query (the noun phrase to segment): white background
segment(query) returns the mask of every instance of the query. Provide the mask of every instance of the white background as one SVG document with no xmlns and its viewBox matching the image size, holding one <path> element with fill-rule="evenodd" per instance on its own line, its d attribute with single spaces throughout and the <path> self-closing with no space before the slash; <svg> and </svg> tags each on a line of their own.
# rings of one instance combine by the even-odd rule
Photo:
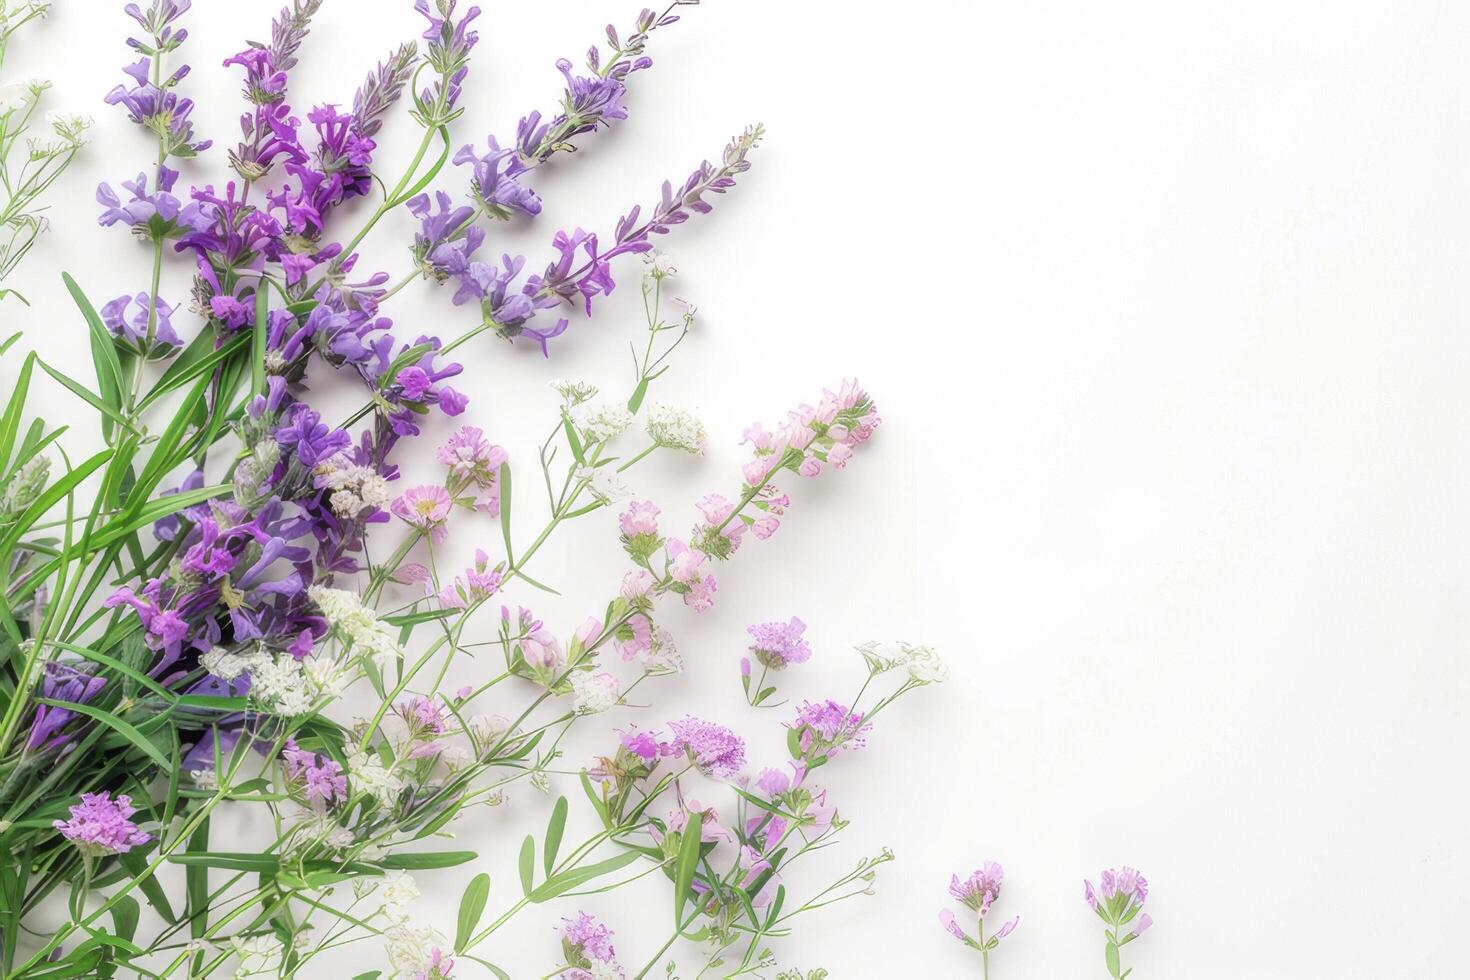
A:
<svg viewBox="0 0 1470 980">
<path fill-rule="evenodd" d="M 1023 919 L 995 959 L 996 977 L 1102 977 L 1100 928 L 1081 900 L 1081 878 L 1129 862 L 1150 876 L 1156 929 L 1126 952 L 1138 978 L 1464 977 L 1466 696 L 1466 315 L 1467 9 L 1459 3 L 887 3 L 720 0 L 655 37 L 656 69 L 635 79 L 629 121 L 536 176 L 548 213 L 505 243 L 539 258 L 557 226 L 603 228 L 756 119 L 771 131 L 739 189 L 667 242 L 702 318 L 661 395 L 698 408 L 714 439 L 704 460 L 654 458 L 633 481 L 681 525 L 702 493 L 737 486 L 739 431 L 856 374 L 878 398 L 886 425 L 848 471 L 793 488 L 797 504 L 776 539 L 750 543 L 724 572 L 714 612 L 668 617 L 692 664 L 688 675 L 655 689 L 656 709 L 616 720 L 655 724 L 693 710 L 751 731 L 757 766 L 779 758 L 781 713 L 745 708 L 735 673 L 746 624 L 793 613 L 808 620 L 818 657 L 783 682 L 790 695 L 847 697 L 861 669 L 849 646 L 874 635 L 933 643 L 948 655 L 955 679 L 892 710 L 863 753 L 823 772 L 851 826 L 840 863 L 886 844 L 899 852 L 872 897 L 818 917 L 779 949 L 782 965 L 827 966 L 836 978 L 975 975 L 979 964 L 935 924 L 949 875 L 994 858 L 1009 874 L 998 913 Z M 98 300 L 146 287 L 146 250 L 96 226 L 91 187 L 142 169 L 147 139 L 97 100 L 118 80 L 127 23 L 114 3 L 62 0 L 56 17 L 21 36 L 7 73 L 41 72 L 58 83 L 47 102 L 95 112 L 98 140 L 58 190 L 53 231 L 22 269 L 30 311 L 8 300 L 0 314 L 60 363 L 81 365 L 82 329 L 57 280 L 67 267 Z M 552 361 L 490 342 L 467 356 L 471 413 L 534 477 L 532 446 L 553 410 L 546 380 L 570 375 L 625 389 L 627 340 L 639 329 L 634 267 L 623 266 L 625 289 L 555 346 Z M 637 9 L 589 0 L 497 5 L 484 19 L 457 143 L 509 132 L 523 111 L 552 108 L 560 80 L 551 63 L 596 41 L 610 15 L 623 30 Z M 293 85 L 294 102 L 346 101 L 369 61 L 419 28 L 407 0 L 329 1 Z M 235 73 L 217 67 L 243 37 L 263 38 L 272 4 L 201 1 L 189 22 L 199 131 L 219 144 L 185 179 L 221 181 L 239 102 Z M 492 912 L 514 900 L 513 849 L 549 804 L 524 786 L 460 830 L 487 862 L 425 879 L 420 913 L 448 926 L 470 873 L 493 872 Z M 599 607 L 623 570 L 607 515 L 568 532 L 537 567 L 568 599 L 517 593 L 564 633 Z M 623 963 L 636 969 L 666 935 L 667 893 L 655 886 L 634 900 L 588 903 L 618 929 Z M 485 951 L 520 979 L 555 964 L 555 921 L 565 908 L 530 917 Z M 401 332 L 456 333 L 466 316 L 425 287 L 395 304 Z M 403 271 L 411 225 L 404 215 L 370 239 L 369 266 Z M 402 120 L 380 139 L 384 173 L 402 166 L 414 135 Z M 497 528 L 468 518 L 455 541 L 496 545 Z M 180 262 L 165 290 L 177 302 L 187 286 Z M 351 965 L 379 965 L 365 946 Z"/>
</svg>

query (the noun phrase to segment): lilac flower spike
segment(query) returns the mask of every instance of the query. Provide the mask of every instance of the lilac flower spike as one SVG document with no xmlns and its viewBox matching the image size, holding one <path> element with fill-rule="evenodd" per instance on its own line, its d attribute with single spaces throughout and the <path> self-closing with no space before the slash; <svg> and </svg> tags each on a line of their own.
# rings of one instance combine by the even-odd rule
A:
<svg viewBox="0 0 1470 980">
<path fill-rule="evenodd" d="M 1090 881 L 1084 881 L 1084 898 L 1105 924 L 1105 961 L 1111 978 L 1121 980 L 1130 974 L 1131 970 L 1124 970 L 1121 965 L 1120 949 L 1146 932 L 1153 924 L 1152 916 L 1142 912 L 1148 893 L 1148 880 L 1135 869 L 1126 866 L 1118 870 L 1109 869 L 1102 872 L 1096 890 Z M 1121 930 L 1130 925 L 1134 927 L 1126 933 Z"/>
<path fill-rule="evenodd" d="M 74 843 L 83 854 L 95 858 L 124 853 L 151 840 L 151 835 L 143 832 L 129 818 L 136 812 L 129 795 L 121 795 L 113 800 L 108 792 L 82 794 L 81 803 L 69 807 L 70 819 L 66 821 L 56 820 L 52 824 L 68 840 Z"/>
<path fill-rule="evenodd" d="M 983 975 L 988 977 L 988 956 L 1018 925 L 1019 917 L 1012 918 L 987 938 L 985 926 L 988 914 L 993 903 L 998 900 L 1004 872 L 998 863 L 987 862 L 962 881 L 957 874 L 952 876 L 949 889 L 951 896 L 975 913 L 978 933 L 973 937 L 966 932 L 949 909 L 940 910 L 939 921 L 948 932 L 967 946 L 981 954 Z"/>
</svg>

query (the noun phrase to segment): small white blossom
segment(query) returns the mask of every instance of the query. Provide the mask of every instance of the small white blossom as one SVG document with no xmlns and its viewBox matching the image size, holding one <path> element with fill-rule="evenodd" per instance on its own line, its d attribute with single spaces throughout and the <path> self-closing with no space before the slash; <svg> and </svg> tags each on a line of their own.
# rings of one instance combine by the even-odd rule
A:
<svg viewBox="0 0 1470 980">
<path fill-rule="evenodd" d="M 920 683 L 939 683 L 949 679 L 949 669 L 935 650 L 928 646 L 903 644 L 903 661 L 911 678 Z"/>
<path fill-rule="evenodd" d="M 278 965 L 284 953 L 284 946 L 280 939 L 273 934 L 265 934 L 246 938 L 238 936 L 231 937 L 230 945 L 238 960 L 237 968 L 233 976 L 239 978 L 276 974 Z"/>
<path fill-rule="evenodd" d="M 212 675 L 226 682 L 233 681 L 269 663 L 271 658 L 264 650 L 258 647 L 251 650 L 233 652 L 220 647 L 215 647 L 201 656 L 201 665 Z"/>
<path fill-rule="evenodd" d="M 387 481 L 372 468 L 348 463 L 344 458 L 338 457 L 318 466 L 315 470 L 319 486 L 332 491 L 328 498 L 332 510 L 340 516 L 348 519 L 355 518 L 366 509 L 385 510 L 392 498 L 392 492 Z"/>
<path fill-rule="evenodd" d="M 383 933 L 386 956 L 395 976 L 404 980 L 413 980 L 426 977 L 433 964 L 435 950 L 448 948 L 448 943 L 442 934 L 430 928 L 418 928 L 403 922 L 389 927 Z"/>
<path fill-rule="evenodd" d="M 589 492 L 597 499 L 605 504 L 615 503 L 630 496 L 630 491 L 618 476 L 608 467 L 597 468 L 579 467 L 576 473 L 578 479 L 586 481 Z"/>
<path fill-rule="evenodd" d="M 663 403 L 656 403 L 649 406 L 646 419 L 646 431 L 657 445 L 696 454 L 703 454 L 707 440 L 706 430 L 701 422 L 689 413 L 675 406 Z"/>
<path fill-rule="evenodd" d="M 304 714 L 311 710 L 315 700 L 315 693 L 306 681 L 301 662 L 290 654 L 281 654 L 251 669 L 251 696 L 269 707 L 277 714 L 289 717 Z"/>
<path fill-rule="evenodd" d="M 546 772 L 542 770 L 535 770 L 528 779 L 533 788 L 544 794 L 548 794 L 550 790 L 550 779 Z"/>
<path fill-rule="evenodd" d="M 406 873 L 401 872 L 387 877 L 379 895 L 387 905 L 394 908 L 401 908 L 406 906 L 416 899 L 420 897 L 421 893 L 412 877 Z"/>
<path fill-rule="evenodd" d="M 348 750 L 348 772 L 351 786 L 357 791 L 367 793 L 384 806 L 393 805 L 403 787 L 402 780 L 383 765 L 376 754 L 368 753 L 354 746 Z"/>
<path fill-rule="evenodd" d="M 595 405 L 583 403 L 574 407 L 570 412 L 571 420 L 587 442 L 598 443 L 610 440 L 619 435 L 631 425 L 634 418 L 624 405 L 599 404 Z"/>
<path fill-rule="evenodd" d="M 214 790 L 218 788 L 218 775 L 215 769 L 196 769 L 189 772 L 190 779 L 201 789 Z"/>
<path fill-rule="evenodd" d="M 652 250 L 644 254 L 643 261 L 646 275 L 658 280 L 674 277 L 677 273 L 670 256 L 662 252 Z"/>
<path fill-rule="evenodd" d="M 657 626 L 653 632 L 649 648 L 640 655 L 639 659 L 645 670 L 652 674 L 658 675 L 677 674 L 684 670 L 684 661 L 669 631 Z"/>
<path fill-rule="evenodd" d="M 308 591 L 309 596 L 341 638 L 352 645 L 355 652 L 375 660 L 381 666 L 401 655 L 398 645 L 389 631 L 377 618 L 373 611 L 364 606 L 356 593 L 351 591 L 312 586 Z"/>
<path fill-rule="evenodd" d="M 599 390 L 596 386 L 583 382 L 559 379 L 550 382 L 550 386 L 561 395 L 565 402 L 570 406 L 576 406 L 588 401 L 596 396 Z"/>
<path fill-rule="evenodd" d="M 616 677 L 607 673 L 595 673 L 588 671 L 577 671 L 570 676 L 570 683 L 574 693 L 577 713 L 584 715 L 601 713 L 610 709 L 619 703 L 619 687 Z"/>
</svg>

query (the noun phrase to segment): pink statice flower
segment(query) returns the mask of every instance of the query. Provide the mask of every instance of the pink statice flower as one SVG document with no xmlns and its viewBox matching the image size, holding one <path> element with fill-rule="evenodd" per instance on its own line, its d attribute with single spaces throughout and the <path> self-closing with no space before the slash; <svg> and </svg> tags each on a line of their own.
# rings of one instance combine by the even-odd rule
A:
<svg viewBox="0 0 1470 980">
<path fill-rule="evenodd" d="M 438 594 L 440 605 L 444 608 L 463 609 L 489 599 L 499 591 L 503 576 L 503 565 L 497 564 L 494 568 L 490 568 L 488 555 L 481 549 L 477 549 L 474 565 L 442 588 Z"/>
<path fill-rule="evenodd" d="M 501 494 L 499 477 L 501 468 L 508 460 L 508 453 L 502 447 L 487 442 L 481 429 L 469 425 L 459 428 L 437 451 L 437 459 L 449 468 L 451 484 L 457 492 L 472 488 L 477 491 L 472 503 L 475 508 L 493 517 L 499 515 Z"/>
<path fill-rule="evenodd" d="M 429 533 L 435 544 L 442 544 L 447 536 L 447 522 L 453 506 L 452 498 L 444 487 L 435 485 L 421 485 L 408 489 L 394 501 L 391 508 L 394 515 L 416 528 Z"/>
<path fill-rule="evenodd" d="M 604 924 L 587 913 L 580 913 L 577 918 L 564 920 L 562 931 L 563 956 L 567 967 L 556 976 L 561 980 L 602 980 L 606 978 L 623 976 L 622 968 L 617 962 L 613 943 L 614 933 Z"/>
<path fill-rule="evenodd" d="M 950 895 L 974 912 L 978 935 L 972 936 L 961 926 L 952 912 L 946 908 L 939 913 L 939 920 L 943 928 L 970 948 L 979 951 L 988 969 L 988 956 L 1019 924 L 1019 916 L 1007 921 L 991 935 L 986 936 L 986 919 L 991 906 L 999 897 L 1003 873 L 1001 866 L 994 862 L 986 862 L 964 880 L 953 874 L 949 887 Z"/>
<path fill-rule="evenodd" d="M 771 670 L 781 670 L 792 664 L 802 663 L 810 659 L 812 652 L 810 647 L 802 637 L 807 625 L 800 619 L 794 616 L 787 622 L 774 621 L 751 626 L 746 630 L 753 639 L 749 649 L 755 660 Z"/>
<path fill-rule="evenodd" d="M 651 619 L 643 613 L 635 613 L 618 627 L 613 636 L 613 646 L 624 661 L 630 661 L 645 655 L 653 649 L 653 625 Z"/>
<path fill-rule="evenodd" d="M 717 583 L 712 575 L 703 574 L 703 566 L 708 557 L 704 552 L 694 549 L 679 539 L 669 539 L 665 548 L 668 564 L 668 573 L 673 580 L 672 590 L 682 595 L 686 605 L 698 612 L 704 612 L 713 606 Z"/>
<path fill-rule="evenodd" d="M 686 753 L 692 763 L 704 773 L 717 778 L 731 778 L 745 765 L 745 741 L 727 727 L 692 717 L 687 717 L 681 721 L 671 722 L 669 727 L 673 737 L 671 743 L 675 749 Z"/>
<path fill-rule="evenodd" d="M 281 754 L 287 778 L 301 783 L 304 788 L 307 801 L 328 804 L 338 800 L 345 801 L 347 797 L 347 781 L 340 764 L 323 754 L 302 750 L 294 739 L 289 737 Z"/>
<path fill-rule="evenodd" d="M 829 699 L 821 702 L 806 702 L 798 709 L 795 721 L 790 726 L 797 734 L 804 757 L 811 759 L 823 757 L 830 758 L 845 750 L 856 750 L 865 747 L 865 738 L 871 727 L 863 723 L 863 715 Z"/>
<path fill-rule="evenodd" d="M 646 602 L 652 593 L 657 583 L 651 573 L 643 569 L 639 569 L 625 573 L 620 588 L 620 595 L 634 603 Z"/>
<path fill-rule="evenodd" d="M 129 819 L 138 811 L 131 804 L 131 796 L 124 794 L 113 799 L 108 792 L 82 794 L 80 803 L 69 807 L 70 820 L 54 820 L 53 825 L 65 839 L 74 843 L 83 854 L 94 858 L 125 853 L 135 847 L 149 842 L 152 838 Z"/>
<path fill-rule="evenodd" d="M 1101 873 L 1099 886 L 1096 890 L 1090 881 L 1084 881 L 1084 898 L 1106 926 L 1105 937 L 1109 950 L 1114 951 L 1137 939 L 1153 925 L 1152 916 L 1142 911 L 1149 891 L 1148 880 L 1135 869 L 1126 866 L 1118 870 L 1108 869 Z M 1123 930 L 1131 925 L 1129 932 Z M 1109 952 L 1110 958 L 1117 954 Z"/>
</svg>

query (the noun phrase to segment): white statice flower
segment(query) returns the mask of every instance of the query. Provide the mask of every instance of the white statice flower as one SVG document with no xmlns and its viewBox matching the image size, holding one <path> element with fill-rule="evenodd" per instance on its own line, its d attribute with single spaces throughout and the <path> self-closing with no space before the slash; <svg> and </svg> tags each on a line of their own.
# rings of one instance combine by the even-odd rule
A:
<svg viewBox="0 0 1470 980">
<path fill-rule="evenodd" d="M 334 699 L 339 696 L 349 681 L 351 672 L 348 664 L 336 661 L 328 657 L 313 657 L 303 662 L 306 678 L 318 696 L 329 699 Z"/>
<path fill-rule="evenodd" d="M 868 663 L 870 674 L 875 676 L 904 664 L 903 651 L 899 644 L 873 640 L 859 645 L 855 648 Z"/>
<path fill-rule="evenodd" d="M 46 122 L 57 136 L 69 146 L 78 146 L 88 141 L 89 137 L 88 132 L 94 124 L 93 118 L 88 115 L 52 110 L 46 114 Z"/>
<path fill-rule="evenodd" d="M 682 672 L 685 666 L 684 661 L 670 633 L 661 626 L 653 631 L 649 648 L 639 656 L 640 664 L 651 674 L 659 675 L 676 674 Z"/>
<path fill-rule="evenodd" d="M 218 775 L 215 769 L 196 769 L 189 772 L 190 779 L 199 788 L 212 791 L 218 789 Z"/>
<path fill-rule="evenodd" d="M 393 908 L 403 908 L 420 897 L 421 893 L 413 878 L 407 873 L 400 872 L 386 877 L 379 895 L 386 905 Z"/>
<path fill-rule="evenodd" d="M 645 275 L 657 280 L 673 277 L 678 273 L 670 257 L 667 253 L 651 250 L 643 254 L 643 260 Z"/>
<path fill-rule="evenodd" d="M 399 657 L 401 653 L 394 638 L 385 625 L 380 622 L 374 612 L 365 606 L 355 592 L 312 585 L 308 591 L 309 596 L 341 638 L 352 645 L 355 652 L 375 660 L 381 666 Z"/>
<path fill-rule="evenodd" d="M 610 404 L 595 404 L 583 403 L 570 410 L 570 416 L 573 423 L 588 443 L 598 443 L 610 440 L 621 434 L 632 424 L 633 416 L 624 405 Z"/>
<path fill-rule="evenodd" d="M 466 723 L 475 745 L 483 752 L 495 746 L 510 727 L 510 720 L 500 715 L 477 714 L 471 717 Z"/>
<path fill-rule="evenodd" d="M 33 95 L 32 88 L 25 82 L 7 82 L 0 85 L 0 113 L 6 113 L 22 109 L 28 104 Z"/>
<path fill-rule="evenodd" d="M 372 468 L 353 464 L 340 456 L 318 465 L 315 471 L 320 486 L 331 491 L 328 498 L 332 510 L 341 517 L 351 519 L 368 509 L 386 510 L 393 496 L 388 481 Z"/>
<path fill-rule="evenodd" d="M 550 382 L 550 387 L 559 393 L 568 406 L 576 406 L 588 401 L 596 396 L 599 391 L 597 387 L 585 382 L 558 379 Z"/>
<path fill-rule="evenodd" d="M 588 491 L 598 500 L 605 504 L 612 504 L 631 496 L 631 492 L 625 484 L 610 467 L 595 468 L 584 466 L 578 468 L 575 475 L 580 480 L 586 481 Z"/>
<path fill-rule="evenodd" d="M 659 446 L 696 454 L 703 454 L 708 439 L 704 425 L 689 413 L 675 406 L 664 403 L 654 403 L 648 407 L 645 425 L 649 437 Z"/>
<path fill-rule="evenodd" d="M 295 716 L 309 712 L 317 699 L 311 685 L 307 683 L 302 663 L 290 654 L 281 654 L 251 670 L 251 696 L 268 706 L 278 715 Z"/>
<path fill-rule="evenodd" d="M 356 837 L 350 829 L 339 825 L 334 825 L 323 838 L 324 843 L 335 850 L 340 852 L 348 849 L 356 843 Z"/>
<path fill-rule="evenodd" d="M 385 806 L 394 804 L 403 787 L 402 779 L 382 764 L 378 756 L 353 746 L 348 751 L 348 776 L 354 791 L 366 793 Z"/>
<path fill-rule="evenodd" d="M 587 974 L 591 980 L 626 980 L 626 975 L 620 966 L 616 961 L 599 961 L 595 960 L 591 962 L 591 967 Z"/>
<path fill-rule="evenodd" d="M 215 647 L 202 655 L 200 659 L 202 665 L 208 673 L 226 682 L 234 681 L 242 676 L 253 673 L 257 669 L 270 663 L 271 659 L 270 655 L 260 647 L 241 651 L 230 651 L 220 647 Z"/>
<path fill-rule="evenodd" d="M 902 644 L 903 663 L 912 679 L 917 682 L 925 684 L 943 682 L 949 678 L 949 669 L 937 652 L 930 646 Z"/>
<path fill-rule="evenodd" d="M 442 934 L 431 928 L 416 927 L 406 922 L 389 926 L 383 933 L 386 956 L 395 976 L 401 980 L 418 980 L 439 974 L 436 969 L 432 975 L 436 950 L 448 949 L 448 942 Z"/>
<path fill-rule="evenodd" d="M 618 680 L 610 673 L 596 673 L 580 670 L 573 673 L 569 680 L 575 696 L 575 707 L 578 714 L 585 715 L 602 713 L 617 705 L 620 699 Z"/>
<path fill-rule="evenodd" d="M 439 754 L 440 761 L 451 770 L 457 771 L 466 768 L 475 761 L 475 757 L 468 747 L 460 745 L 448 745 Z"/>
<path fill-rule="evenodd" d="M 238 936 L 231 937 L 230 944 L 238 962 L 234 978 L 244 978 L 258 976 L 275 976 L 284 953 L 284 944 L 275 934 L 264 934 L 245 938 Z"/>
</svg>

